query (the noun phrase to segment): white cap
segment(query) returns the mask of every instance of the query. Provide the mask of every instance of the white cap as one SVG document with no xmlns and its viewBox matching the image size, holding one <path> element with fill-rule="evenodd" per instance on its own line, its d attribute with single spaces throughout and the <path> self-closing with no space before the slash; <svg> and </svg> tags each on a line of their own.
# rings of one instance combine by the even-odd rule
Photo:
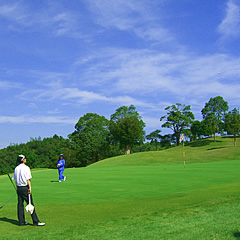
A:
<svg viewBox="0 0 240 240">
<path fill-rule="evenodd" d="M 21 159 L 21 161 L 26 158 L 25 157 L 25 156 L 21 154 L 17 157 L 20 159 Z"/>
</svg>

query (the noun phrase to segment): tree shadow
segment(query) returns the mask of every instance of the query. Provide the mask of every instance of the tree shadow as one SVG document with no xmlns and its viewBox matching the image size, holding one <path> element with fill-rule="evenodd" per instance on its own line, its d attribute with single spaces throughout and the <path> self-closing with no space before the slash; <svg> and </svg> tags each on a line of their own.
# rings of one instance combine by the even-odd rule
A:
<svg viewBox="0 0 240 240">
<path fill-rule="evenodd" d="M 233 140 L 234 136 L 222 136 L 222 138 L 232 138 Z M 240 138 L 239 136 L 234 137 L 237 139 Z"/>
<path fill-rule="evenodd" d="M 240 232 L 234 232 L 233 235 L 235 238 L 240 239 Z"/>
<path fill-rule="evenodd" d="M 0 221 L 7 222 L 8 222 L 14 225 L 18 225 L 19 227 L 19 222 L 17 220 L 11 219 L 4 217 L 2 218 L 0 218 Z"/>
<path fill-rule="evenodd" d="M 204 139 L 202 140 L 195 140 L 197 141 L 187 143 L 186 145 L 190 147 L 199 147 L 208 145 L 215 142 L 214 140 L 208 140 Z M 216 142 L 221 142 L 223 141 L 216 140 Z"/>
<path fill-rule="evenodd" d="M 215 147 L 207 149 L 208 150 L 214 150 L 224 148 L 226 147 Z"/>
</svg>

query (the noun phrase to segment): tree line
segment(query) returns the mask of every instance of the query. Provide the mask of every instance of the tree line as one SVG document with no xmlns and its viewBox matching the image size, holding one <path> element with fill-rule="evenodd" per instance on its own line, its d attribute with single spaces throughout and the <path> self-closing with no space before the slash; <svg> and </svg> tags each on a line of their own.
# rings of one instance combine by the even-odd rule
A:
<svg viewBox="0 0 240 240">
<path fill-rule="evenodd" d="M 56 168 L 56 164 L 60 152 L 64 154 L 66 161 L 66 167 L 84 167 L 95 162 L 111 157 L 134 152 L 141 152 L 145 151 L 158 150 L 179 145 L 180 134 L 184 134 L 190 141 L 212 136 L 216 139 L 216 134 L 226 134 L 234 136 L 234 143 L 236 146 L 236 138 L 239 134 L 240 130 L 240 117 L 239 110 L 235 108 L 229 112 L 228 104 L 222 97 L 218 96 L 209 100 L 205 105 L 201 112 L 203 117 L 202 121 L 196 120 L 191 110 L 191 106 L 178 103 L 174 105 L 166 107 L 166 114 L 159 119 L 162 123 L 162 128 L 168 128 L 172 130 L 172 134 L 161 135 L 161 131 L 159 128 L 146 136 L 144 129 L 146 125 L 137 111 L 134 105 L 119 107 L 109 120 L 95 113 L 87 113 L 79 119 L 75 126 L 75 131 L 69 134 L 67 139 L 55 134 L 53 137 L 41 139 L 40 137 L 35 139 L 31 138 L 30 141 L 24 144 L 12 144 L 6 148 L 0 150 L 0 174 L 12 172 L 16 165 L 16 156 L 21 153 L 27 156 L 28 165 L 33 168 L 40 168 L 44 167 L 51 168 Z"/>
</svg>

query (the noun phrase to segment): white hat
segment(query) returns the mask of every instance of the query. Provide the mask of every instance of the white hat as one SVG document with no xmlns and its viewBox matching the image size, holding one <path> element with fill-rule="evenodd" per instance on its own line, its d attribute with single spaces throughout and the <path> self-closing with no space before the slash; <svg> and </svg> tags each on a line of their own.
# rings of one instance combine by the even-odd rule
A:
<svg viewBox="0 0 240 240">
<path fill-rule="evenodd" d="M 27 157 L 21 154 L 19 155 L 18 156 L 17 161 L 20 163 Z"/>
</svg>

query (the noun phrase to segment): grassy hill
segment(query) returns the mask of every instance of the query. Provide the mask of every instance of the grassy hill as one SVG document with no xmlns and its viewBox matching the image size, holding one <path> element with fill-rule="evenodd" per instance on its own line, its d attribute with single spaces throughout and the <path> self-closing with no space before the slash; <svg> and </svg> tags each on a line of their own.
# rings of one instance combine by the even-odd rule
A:
<svg viewBox="0 0 240 240">
<path fill-rule="evenodd" d="M 42 228 L 30 226 L 20 228 L 17 224 L 16 208 L 17 198 L 13 200 L 0 210 L 0 239 L 64 239 L 111 240 L 182 239 L 186 240 L 199 239 L 239 239 L 240 235 L 239 219 L 240 215 L 240 196 L 239 192 L 240 186 L 240 160 L 239 147 L 233 147 L 233 139 L 227 138 L 218 138 L 216 143 L 211 139 L 204 140 L 192 143 L 185 147 L 186 153 L 186 168 L 183 167 L 182 147 L 179 147 L 157 152 L 140 153 L 108 159 L 97 163 L 85 168 L 66 169 L 64 174 L 68 177 L 66 182 L 59 183 L 57 170 L 40 170 L 32 171 L 33 196 L 37 212 L 41 221 L 46 222 L 46 226 Z M 15 192 L 7 176 L 0 176 L 0 204 L 4 204 Z M 25 219 L 31 223 L 31 218 L 27 215 Z"/>
<path fill-rule="evenodd" d="M 218 137 L 216 142 L 211 138 L 200 140 L 185 144 L 184 148 L 186 164 L 198 163 L 219 161 L 232 160 L 240 160 L 240 140 L 238 140 L 239 147 L 234 147 L 233 142 L 233 138 Z M 160 165 L 164 163 L 173 164 L 183 164 L 183 149 L 182 144 L 181 146 L 168 149 L 167 150 L 138 153 L 110 158 L 93 164 L 88 167 L 115 166 L 128 165 Z"/>
</svg>

